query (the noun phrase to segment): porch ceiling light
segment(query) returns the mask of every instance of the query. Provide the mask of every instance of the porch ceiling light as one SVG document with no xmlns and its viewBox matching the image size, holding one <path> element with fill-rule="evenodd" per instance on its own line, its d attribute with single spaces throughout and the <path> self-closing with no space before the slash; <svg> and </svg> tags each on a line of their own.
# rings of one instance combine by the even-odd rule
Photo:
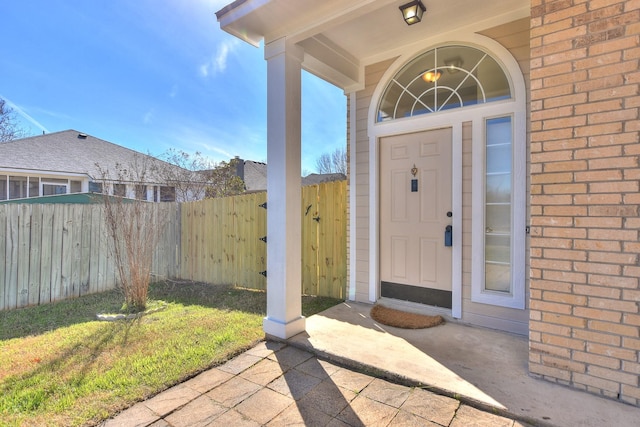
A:
<svg viewBox="0 0 640 427">
<path fill-rule="evenodd" d="M 421 0 L 414 0 L 399 7 L 402 13 L 404 21 L 409 25 L 412 25 L 421 21 L 423 14 L 426 10 L 426 8 L 423 4 Z"/>
<path fill-rule="evenodd" d="M 425 82 L 430 83 L 434 83 L 441 77 L 442 73 L 438 70 L 433 70 L 435 71 L 428 71 L 422 74 L 422 78 Z"/>
</svg>

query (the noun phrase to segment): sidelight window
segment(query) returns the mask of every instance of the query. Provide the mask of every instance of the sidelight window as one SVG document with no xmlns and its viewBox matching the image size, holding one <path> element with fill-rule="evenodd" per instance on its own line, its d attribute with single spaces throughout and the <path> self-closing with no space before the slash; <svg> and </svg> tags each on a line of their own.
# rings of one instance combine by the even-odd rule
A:
<svg viewBox="0 0 640 427">
<path fill-rule="evenodd" d="M 486 120 L 485 165 L 485 282 L 484 287 L 486 291 L 511 293 L 511 214 L 512 176 L 512 135 L 511 116 Z"/>
<path fill-rule="evenodd" d="M 526 167 L 521 137 L 517 137 L 512 114 L 483 119 L 484 137 L 482 142 L 476 145 L 479 152 L 478 160 L 484 160 L 474 164 L 474 191 L 479 191 L 478 203 L 474 207 L 474 222 L 473 241 L 484 253 L 483 257 L 474 257 L 473 268 L 472 301 L 515 308 L 524 308 L 525 274 L 524 270 L 525 234 L 524 216 L 525 172 Z"/>
</svg>

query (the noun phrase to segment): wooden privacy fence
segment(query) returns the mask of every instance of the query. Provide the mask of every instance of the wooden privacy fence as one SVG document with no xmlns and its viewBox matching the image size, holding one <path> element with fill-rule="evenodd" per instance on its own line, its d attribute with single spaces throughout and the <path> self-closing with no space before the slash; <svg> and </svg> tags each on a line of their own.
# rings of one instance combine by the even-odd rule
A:
<svg viewBox="0 0 640 427">
<path fill-rule="evenodd" d="M 266 238 L 266 217 L 268 210 L 260 206 L 268 200 L 265 192 L 182 204 L 181 278 L 219 284 L 225 283 L 256 289 L 266 290 L 266 242 L 262 239 Z M 346 286 L 346 180 L 302 187 L 302 292 L 306 294 L 344 298 Z"/>
<path fill-rule="evenodd" d="M 112 254 L 102 205 L 58 204 L 2 204 L 0 208 L 0 310 L 36 305 L 111 289 L 117 286 L 116 268 Z M 266 192 L 180 204 L 170 203 L 149 203 L 145 208 L 159 210 L 154 215 L 167 215 L 168 221 L 154 254 L 152 272 L 155 278 L 176 278 L 216 284 L 228 284 L 262 290 L 266 289 L 266 243 L 266 209 L 260 206 L 266 202 Z M 302 187 L 302 289 L 304 294 L 344 298 L 346 285 L 346 180 Z"/>
<path fill-rule="evenodd" d="M 115 264 L 109 247 L 110 243 L 106 228 L 102 205 L 48 204 L 0 204 L 0 310 L 47 303 L 87 294 L 113 289 L 117 282 Z M 154 254 L 153 273 L 163 277 L 176 277 L 178 273 L 179 211 L 177 204 L 164 203 L 160 204 L 148 204 L 146 208 L 162 211 L 168 215 L 169 220 Z"/>
</svg>

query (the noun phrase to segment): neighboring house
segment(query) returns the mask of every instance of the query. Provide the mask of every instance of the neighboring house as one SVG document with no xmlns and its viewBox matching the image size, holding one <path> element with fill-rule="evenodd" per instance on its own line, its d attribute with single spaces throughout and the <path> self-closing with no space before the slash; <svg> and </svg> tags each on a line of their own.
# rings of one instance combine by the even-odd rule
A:
<svg viewBox="0 0 640 427">
<path fill-rule="evenodd" d="M 245 184 L 245 191 L 248 193 L 266 191 L 267 185 L 267 166 L 265 163 L 248 160 L 244 160 L 236 156 L 237 164 L 236 174 Z"/>
<path fill-rule="evenodd" d="M 68 130 L 38 136 L 20 139 L 0 144 L 0 201 L 75 193 L 101 192 L 105 183 L 108 187 L 109 194 L 152 201 L 176 201 L 175 187 L 167 184 L 163 171 L 180 168 L 155 158 L 74 130 Z"/>
<path fill-rule="evenodd" d="M 346 180 L 346 176 L 341 173 L 333 173 L 319 174 L 313 173 L 306 176 L 302 177 L 302 186 L 315 185 L 323 183 L 337 181 Z"/>
<path fill-rule="evenodd" d="M 348 299 L 441 313 L 465 323 L 526 335 L 530 339 L 529 370 L 533 375 L 640 406 L 640 249 L 639 82 L 639 36 L 640 4 L 633 0 L 506 0 L 493 2 L 424 0 L 426 8 L 422 21 L 410 26 L 404 23 L 399 7 L 405 2 L 386 0 L 326 0 L 299 5 L 299 0 L 237 0 L 216 13 L 222 29 L 255 46 L 263 43 L 267 68 L 269 200 L 267 261 L 269 298 L 264 332 L 285 339 L 306 328 L 300 309 L 300 204 L 299 181 L 301 142 L 301 70 L 305 70 L 345 90 L 348 105 L 349 200 Z"/>
<path fill-rule="evenodd" d="M 236 175 L 245 182 L 245 191 L 248 193 L 255 192 L 266 191 L 267 187 L 267 163 L 241 159 L 236 155 L 237 165 L 237 170 Z M 313 185 L 332 181 L 345 180 L 346 176 L 340 173 L 326 174 L 317 174 L 313 173 L 301 178 L 301 186 Z"/>
</svg>

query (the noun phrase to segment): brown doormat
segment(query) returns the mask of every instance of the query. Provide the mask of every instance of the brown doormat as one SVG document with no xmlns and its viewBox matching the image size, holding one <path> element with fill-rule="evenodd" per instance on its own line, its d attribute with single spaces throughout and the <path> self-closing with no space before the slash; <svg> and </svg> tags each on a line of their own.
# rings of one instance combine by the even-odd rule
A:
<svg viewBox="0 0 640 427">
<path fill-rule="evenodd" d="M 433 327 L 444 323 L 444 318 L 439 315 L 424 315 L 405 312 L 376 304 L 371 310 L 370 314 L 373 319 L 382 324 L 395 327 L 409 329 L 419 329 Z"/>
</svg>

